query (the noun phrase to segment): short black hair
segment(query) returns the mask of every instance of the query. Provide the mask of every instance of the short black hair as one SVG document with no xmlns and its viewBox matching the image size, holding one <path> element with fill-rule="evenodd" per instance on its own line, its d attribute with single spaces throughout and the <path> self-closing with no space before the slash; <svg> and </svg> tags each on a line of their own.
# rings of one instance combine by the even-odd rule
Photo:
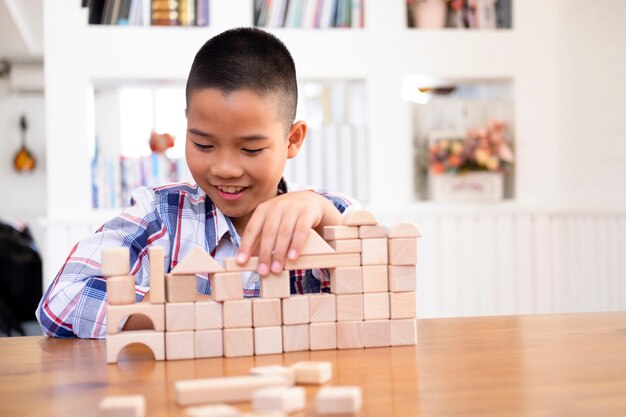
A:
<svg viewBox="0 0 626 417">
<path fill-rule="evenodd" d="M 227 94 L 239 90 L 248 89 L 262 96 L 276 95 L 279 116 L 289 128 L 295 119 L 298 95 L 295 64 L 287 47 L 275 36 L 261 29 L 245 27 L 228 30 L 208 40 L 198 51 L 191 66 L 186 86 L 186 103 L 189 107 L 191 95 L 198 89 L 215 88 Z"/>
</svg>

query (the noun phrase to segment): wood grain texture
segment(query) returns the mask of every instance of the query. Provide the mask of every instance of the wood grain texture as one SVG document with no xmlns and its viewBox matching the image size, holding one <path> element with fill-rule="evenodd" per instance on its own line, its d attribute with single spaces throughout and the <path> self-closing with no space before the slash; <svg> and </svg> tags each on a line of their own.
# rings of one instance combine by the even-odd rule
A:
<svg viewBox="0 0 626 417">
<path fill-rule="evenodd" d="M 109 305 L 127 305 L 135 303 L 136 299 L 135 290 L 135 284 L 134 277 L 130 275 L 125 276 L 120 276 L 110 277 L 106 279 L 106 283 L 107 301 Z"/>
</svg>

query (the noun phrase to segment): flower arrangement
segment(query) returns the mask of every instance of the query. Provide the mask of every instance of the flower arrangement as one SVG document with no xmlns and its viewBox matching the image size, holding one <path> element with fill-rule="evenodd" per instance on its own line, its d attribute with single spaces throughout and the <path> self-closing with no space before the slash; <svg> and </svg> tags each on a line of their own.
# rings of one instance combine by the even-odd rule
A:
<svg viewBox="0 0 626 417">
<path fill-rule="evenodd" d="M 498 120 L 491 120 L 485 128 L 472 128 L 468 130 L 465 138 L 440 139 L 430 145 L 428 154 L 430 170 L 434 174 L 448 173 L 453 174 L 460 174 L 475 171 L 504 172 L 506 165 L 513 164 L 514 160 L 512 149 L 505 139 L 505 123 Z"/>
</svg>

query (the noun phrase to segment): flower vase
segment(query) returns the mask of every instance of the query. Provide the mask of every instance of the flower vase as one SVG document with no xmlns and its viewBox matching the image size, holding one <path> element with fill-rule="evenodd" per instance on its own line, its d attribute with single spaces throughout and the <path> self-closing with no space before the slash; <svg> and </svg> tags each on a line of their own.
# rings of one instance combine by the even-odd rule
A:
<svg viewBox="0 0 626 417">
<path fill-rule="evenodd" d="M 431 171 L 428 182 L 430 198 L 434 201 L 447 202 L 493 202 L 502 200 L 503 194 L 504 174 L 495 172 L 474 172 L 463 174 L 435 174 Z"/>
<path fill-rule="evenodd" d="M 444 28 L 446 22 L 447 2 L 444 0 L 418 0 L 413 10 L 414 12 L 414 21 L 417 27 L 431 29 Z"/>
</svg>

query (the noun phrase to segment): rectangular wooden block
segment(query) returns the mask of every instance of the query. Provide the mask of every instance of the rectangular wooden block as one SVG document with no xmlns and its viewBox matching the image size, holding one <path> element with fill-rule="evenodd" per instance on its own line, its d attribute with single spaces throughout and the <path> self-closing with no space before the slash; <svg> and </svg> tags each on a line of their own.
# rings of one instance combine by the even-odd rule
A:
<svg viewBox="0 0 626 417">
<path fill-rule="evenodd" d="M 206 403 L 225 402 L 229 403 L 250 401 L 254 391 L 264 387 L 277 386 L 285 386 L 285 380 L 282 376 L 272 375 L 264 376 L 254 375 L 244 376 L 183 380 L 175 381 L 174 385 L 176 401 L 177 404 L 183 406 Z M 225 332 L 232 332 L 236 330 L 225 330 Z M 251 334 L 253 329 L 249 329 Z"/>
<path fill-rule="evenodd" d="M 337 321 L 350 321 L 363 320 L 364 317 L 363 312 L 363 294 L 352 294 L 348 295 L 336 295 L 336 305 Z"/>
<path fill-rule="evenodd" d="M 104 417 L 144 417 L 146 413 L 146 398 L 142 395 L 117 395 L 113 396 L 107 396 L 100 401 L 99 406 L 99 416 Z"/>
<path fill-rule="evenodd" d="M 283 348 L 284 352 L 305 351 L 309 350 L 309 324 L 302 324 L 300 325 L 286 325 L 282 327 L 283 335 Z"/>
<path fill-rule="evenodd" d="M 295 380 L 296 384 L 309 384 L 320 385 L 332 380 L 332 362 L 310 361 L 299 361 L 290 366 L 295 371 Z"/>
<path fill-rule="evenodd" d="M 295 387 L 273 387 L 263 388 L 254 392 L 252 399 L 252 408 L 256 411 L 279 411 L 285 413 L 291 413 L 305 408 L 306 404 L 306 393 L 304 387 Z"/>
<path fill-rule="evenodd" d="M 322 293 L 317 294 L 310 294 L 306 296 L 309 298 L 309 318 L 311 323 L 330 322 L 336 322 L 336 297 L 334 294 Z"/>
<path fill-rule="evenodd" d="M 166 299 L 165 291 L 164 254 L 163 248 L 154 246 L 148 248 L 150 275 L 150 302 L 156 304 L 165 303 Z"/>
<path fill-rule="evenodd" d="M 346 239 L 344 240 L 337 240 L 329 241 L 330 246 L 334 249 L 336 253 L 361 253 L 361 239 Z"/>
<path fill-rule="evenodd" d="M 122 276 L 129 275 L 130 269 L 130 253 L 128 247 L 109 247 L 107 248 L 103 248 L 101 252 L 101 266 L 102 276 L 105 277 Z"/>
<path fill-rule="evenodd" d="M 315 412 L 319 415 L 355 415 L 362 409 L 362 389 L 358 386 L 327 386 L 320 389 L 316 395 Z"/>
<path fill-rule="evenodd" d="M 135 314 L 146 316 L 150 319 L 156 331 L 165 331 L 165 310 L 164 305 L 152 304 L 145 302 L 141 302 L 129 305 L 107 305 L 107 335 L 113 335 L 118 333 L 123 319 Z"/>
<path fill-rule="evenodd" d="M 336 294 L 359 294 L 363 292 L 362 277 L 361 266 L 354 266 L 352 267 L 345 267 L 335 268 L 330 270 L 330 276 L 331 286 L 330 284 L 331 293 Z"/>
<path fill-rule="evenodd" d="M 332 268 L 344 266 L 359 266 L 361 258 L 359 254 L 347 253 L 338 253 L 334 254 L 312 255 L 302 255 L 295 260 L 286 260 L 284 270 L 304 270 L 309 269 Z M 225 258 L 224 263 L 227 270 L 234 271 L 256 271 L 258 267 L 258 257 L 251 257 L 246 265 L 241 266 L 236 263 L 234 258 Z"/>
<path fill-rule="evenodd" d="M 266 327 L 279 326 L 282 324 L 281 307 L 281 299 L 278 298 L 270 299 L 257 298 L 252 300 L 252 305 L 253 327 Z"/>
<path fill-rule="evenodd" d="M 270 274 L 264 277 L 261 277 L 260 286 L 260 297 L 265 298 L 285 298 L 290 296 L 290 276 L 289 271 L 283 271 L 282 273 L 276 274 Z"/>
<path fill-rule="evenodd" d="M 395 238 L 393 239 L 389 239 L 388 243 L 389 259 L 389 265 L 417 265 L 417 238 Z"/>
<path fill-rule="evenodd" d="M 309 326 L 309 340 L 310 350 L 329 350 L 337 348 L 337 337 L 336 322 L 329 322 L 327 323 L 311 323 Z"/>
<path fill-rule="evenodd" d="M 337 349 L 347 349 L 362 348 L 364 347 L 363 330 L 363 321 L 353 321 L 349 322 L 336 322 L 337 334 Z"/>
<path fill-rule="evenodd" d="M 387 238 L 377 238 L 375 239 L 363 239 L 361 243 L 362 247 L 361 258 L 361 263 L 363 266 L 368 265 L 387 265 L 388 261 L 387 244 Z"/>
<path fill-rule="evenodd" d="M 134 330 L 132 331 L 126 331 L 116 334 L 107 335 L 106 343 L 107 359 L 107 363 L 116 363 L 119 352 L 126 346 L 133 343 L 140 343 L 144 344 L 150 348 L 154 354 L 155 360 L 160 361 L 165 359 L 165 340 L 163 331 L 145 330 Z"/>
<path fill-rule="evenodd" d="M 238 408 L 224 404 L 216 404 L 212 405 L 209 405 L 193 407 L 187 407 L 185 417 L 241 417 L 241 414 Z"/>
<path fill-rule="evenodd" d="M 223 273 L 215 273 L 210 276 L 211 297 L 216 301 L 226 301 L 243 299 L 243 289 L 242 272 L 225 272 Z"/>
<path fill-rule="evenodd" d="M 388 267 L 389 291 L 394 292 L 416 291 L 417 277 L 417 270 L 415 265 L 404 266 L 390 265 Z"/>
<path fill-rule="evenodd" d="M 252 327 L 252 303 L 250 299 L 245 299 L 241 300 L 223 301 L 223 324 L 225 329 Z"/>
<path fill-rule="evenodd" d="M 236 329 L 223 329 L 224 355 L 226 357 L 231 357 L 252 356 L 254 353 L 253 332 L 253 328 L 240 328 Z"/>
<path fill-rule="evenodd" d="M 375 226 L 369 225 L 359 226 L 359 238 L 362 239 L 383 238 L 387 238 L 387 227 L 378 225 Z"/>
<path fill-rule="evenodd" d="M 165 303 L 166 331 L 176 331 L 195 330 L 195 306 L 193 302 L 187 302 L 183 303 Z"/>
<path fill-rule="evenodd" d="M 213 330 L 197 330 L 195 333 L 195 358 L 223 357 L 223 332 L 219 329 L 215 329 Z"/>
<path fill-rule="evenodd" d="M 197 277 L 194 275 L 175 275 L 167 274 L 165 278 L 166 282 L 166 292 L 167 302 L 171 303 L 182 302 L 192 302 L 196 300 L 197 286 Z"/>
<path fill-rule="evenodd" d="M 296 295 L 282 300 L 282 323 L 285 325 L 304 324 L 308 324 L 310 320 L 309 315 L 309 296 L 305 295 Z"/>
<path fill-rule="evenodd" d="M 336 240 L 351 239 L 359 239 L 359 228 L 356 226 L 325 226 L 323 229 L 323 238 L 328 241 Z"/>
<path fill-rule="evenodd" d="M 377 292 L 388 292 L 388 269 L 387 265 L 371 265 L 369 266 L 362 266 L 363 291 L 364 293 Z"/>
<path fill-rule="evenodd" d="M 286 381 L 287 385 L 293 385 L 295 382 L 295 373 L 291 367 L 284 366 L 280 365 L 269 365 L 267 366 L 261 366 L 250 368 L 249 372 L 253 375 L 278 375 L 284 377 Z"/>
<path fill-rule="evenodd" d="M 107 301 L 109 305 L 127 305 L 135 303 L 136 299 L 135 290 L 135 282 L 134 277 L 130 275 L 120 276 L 108 277 L 106 280 Z"/>
<path fill-rule="evenodd" d="M 374 347 L 385 347 L 391 345 L 391 320 L 373 320 L 371 321 L 365 321 L 363 325 L 363 332 L 364 346 L 365 348 Z"/>
<path fill-rule="evenodd" d="M 391 346 L 417 345 L 417 338 L 416 319 L 400 319 L 396 320 L 391 320 Z"/>
<path fill-rule="evenodd" d="M 390 293 L 390 310 L 392 319 L 410 319 L 416 317 L 416 292 L 403 292 L 401 293 Z"/>
<path fill-rule="evenodd" d="M 195 356 L 195 344 L 194 331 L 165 331 L 166 355 L 166 360 L 193 359 Z"/>
<path fill-rule="evenodd" d="M 390 315 L 389 293 L 385 292 L 380 293 L 367 293 L 363 295 L 364 311 L 364 320 L 376 320 L 389 319 Z"/>
<path fill-rule="evenodd" d="M 203 301 L 195 301 L 195 330 L 205 330 L 222 329 L 223 327 L 222 303 L 210 300 Z"/>
<path fill-rule="evenodd" d="M 254 329 L 254 354 L 256 355 L 279 354 L 283 352 L 282 330 L 280 326 L 276 326 L 274 327 L 259 327 Z"/>
</svg>

